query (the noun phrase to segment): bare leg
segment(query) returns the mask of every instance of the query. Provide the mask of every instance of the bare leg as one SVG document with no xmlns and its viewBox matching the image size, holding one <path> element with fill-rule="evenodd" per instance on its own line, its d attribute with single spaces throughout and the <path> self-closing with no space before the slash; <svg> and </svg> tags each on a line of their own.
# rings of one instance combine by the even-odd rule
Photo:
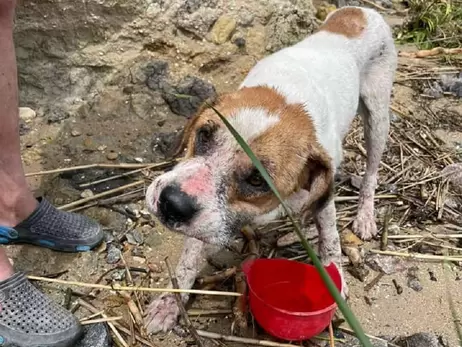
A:
<svg viewBox="0 0 462 347">
<path fill-rule="evenodd" d="M 396 57 L 391 45 L 390 51 L 386 51 L 381 61 L 372 67 L 368 72 L 361 88 L 361 97 L 359 110 L 362 116 L 364 124 L 364 134 L 367 152 L 367 156 L 366 171 L 360 188 L 358 212 L 352 228 L 358 236 L 365 240 L 370 239 L 377 234 L 377 228 L 374 213 L 374 200 L 378 171 L 382 155 L 385 148 L 389 129 L 389 109 Z"/>
<path fill-rule="evenodd" d="M 161 331 L 165 332 L 173 328 L 177 323 L 179 315 L 179 309 L 173 294 L 166 293 L 155 299 L 149 306 L 146 319 L 146 325 L 148 333 L 157 333 Z M 201 262 L 204 256 L 204 242 L 191 238 L 186 238 L 181 256 L 175 271 L 175 275 L 177 278 L 180 289 L 191 289 L 195 281 L 197 274 L 200 269 Z M 189 295 L 182 295 L 183 302 L 185 303 L 189 300 Z M 171 288 L 171 284 L 168 286 Z"/>
<path fill-rule="evenodd" d="M 12 33 L 15 1 L 11 0 L 0 0 L 0 150 L 0 225 L 13 227 L 32 213 L 37 206 L 37 202 L 28 188 L 21 161 L 19 136 L 18 94 L 17 71 Z M 0 252 L 0 281 L 12 275 L 12 269 L 3 249 Z"/>
<path fill-rule="evenodd" d="M 344 277 L 342 267 L 341 249 L 340 240 L 336 225 L 336 210 L 334 200 L 332 199 L 322 207 L 316 211 L 315 210 L 314 217 L 319 236 L 319 256 L 322 263 L 326 266 L 333 262 L 335 263 L 341 273 L 342 281 L 342 296 L 347 296 L 348 291 Z"/>
</svg>

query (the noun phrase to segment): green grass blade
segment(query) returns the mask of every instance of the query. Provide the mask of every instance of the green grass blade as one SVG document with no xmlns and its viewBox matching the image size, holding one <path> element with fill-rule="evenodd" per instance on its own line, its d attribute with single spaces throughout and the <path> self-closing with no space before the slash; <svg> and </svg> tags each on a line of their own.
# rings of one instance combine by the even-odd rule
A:
<svg viewBox="0 0 462 347">
<path fill-rule="evenodd" d="M 255 166 L 280 202 L 290 220 L 293 224 L 296 232 L 303 246 L 319 273 L 321 277 L 345 318 L 348 323 L 364 347 L 372 347 L 371 342 L 365 334 L 359 322 L 342 297 L 334 283 L 324 268 L 318 257 L 303 235 L 297 223 L 294 219 L 291 212 L 286 205 L 266 170 L 258 159 L 254 154 L 246 142 L 221 113 L 215 108 L 209 104 L 208 105 L 220 118 L 245 152 L 249 157 Z"/>
</svg>

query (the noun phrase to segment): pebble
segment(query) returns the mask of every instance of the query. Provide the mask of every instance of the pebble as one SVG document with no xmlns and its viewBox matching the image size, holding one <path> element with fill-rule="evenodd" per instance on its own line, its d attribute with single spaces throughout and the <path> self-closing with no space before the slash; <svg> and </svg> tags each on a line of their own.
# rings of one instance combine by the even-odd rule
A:
<svg viewBox="0 0 462 347">
<path fill-rule="evenodd" d="M 401 259 L 397 257 L 375 254 L 366 256 L 366 264 L 372 268 L 373 270 L 382 272 L 389 275 L 395 273 L 404 271 L 407 267 L 406 263 Z"/>
<path fill-rule="evenodd" d="M 36 112 L 30 108 L 26 107 L 20 107 L 19 110 L 19 118 L 25 121 L 29 121 L 35 118 L 36 116 Z"/>
<path fill-rule="evenodd" d="M 74 347 L 111 347 L 112 343 L 110 334 L 106 324 L 104 323 L 98 323 L 96 324 L 87 325 L 83 327 L 83 337 Z"/>
<path fill-rule="evenodd" d="M 82 133 L 78 130 L 74 129 L 72 130 L 71 131 L 71 136 L 76 137 L 80 136 Z"/>
<path fill-rule="evenodd" d="M 109 151 L 111 152 L 107 153 L 106 158 L 109 160 L 116 160 L 118 158 L 118 154 L 117 152 Z"/>
<path fill-rule="evenodd" d="M 94 196 L 94 195 L 93 191 L 89 189 L 85 189 L 81 194 L 80 196 L 83 198 L 89 198 Z"/>
<path fill-rule="evenodd" d="M 417 333 L 411 336 L 401 337 L 394 339 L 394 343 L 400 346 L 413 347 L 444 347 L 446 343 L 443 343 L 442 338 L 433 333 L 428 333 Z"/>
<path fill-rule="evenodd" d="M 221 16 L 215 23 L 211 31 L 211 37 L 213 42 L 217 44 L 223 44 L 228 40 L 235 29 L 237 24 L 236 20 L 234 18 L 227 16 Z"/>
<path fill-rule="evenodd" d="M 418 292 L 424 289 L 423 288 L 420 282 L 418 275 L 418 268 L 416 267 L 412 267 L 408 269 L 407 276 L 407 283 L 408 287 L 412 289 L 417 292 Z"/>
<path fill-rule="evenodd" d="M 134 255 L 132 259 L 134 259 L 132 260 L 138 263 L 142 264 L 146 263 L 146 259 L 141 257 L 135 256 Z"/>
<path fill-rule="evenodd" d="M 139 245 L 143 244 L 144 240 L 144 238 L 141 232 L 135 229 L 135 230 L 126 234 L 127 242 L 130 244 L 135 245 Z"/>
<path fill-rule="evenodd" d="M 119 249 L 115 246 L 111 244 L 109 245 L 108 246 L 108 250 L 107 254 L 106 261 L 108 264 L 114 264 L 118 262 L 121 258 L 121 253 Z"/>
</svg>

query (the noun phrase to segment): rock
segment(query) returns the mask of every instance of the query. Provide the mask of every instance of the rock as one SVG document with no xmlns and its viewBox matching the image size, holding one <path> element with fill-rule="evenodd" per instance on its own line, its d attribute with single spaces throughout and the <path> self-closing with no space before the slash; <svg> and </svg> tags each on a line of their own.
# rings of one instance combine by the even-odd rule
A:
<svg viewBox="0 0 462 347">
<path fill-rule="evenodd" d="M 70 117 L 70 115 L 68 111 L 61 109 L 56 108 L 49 110 L 49 113 L 48 113 L 46 118 L 48 123 L 51 124 L 58 123 Z"/>
<path fill-rule="evenodd" d="M 165 159 L 171 156 L 178 139 L 179 135 L 178 131 L 173 131 L 175 132 L 170 132 L 166 133 L 164 132 L 156 134 L 154 139 L 152 142 L 152 149 L 154 153 L 158 153 L 162 155 Z"/>
<path fill-rule="evenodd" d="M 223 15 L 215 23 L 211 31 L 211 37 L 213 42 L 217 44 L 222 44 L 226 42 L 231 36 L 236 27 L 237 22 L 234 18 Z"/>
<path fill-rule="evenodd" d="M 365 264 L 359 264 L 361 265 L 353 266 L 349 266 L 347 269 L 350 274 L 361 282 L 365 282 L 366 279 L 370 272 L 364 265 Z"/>
<path fill-rule="evenodd" d="M 239 48 L 244 48 L 246 46 L 246 42 L 245 38 L 238 36 L 240 37 L 237 37 L 233 39 L 233 43 Z"/>
<path fill-rule="evenodd" d="M 192 117 L 198 110 L 205 100 L 216 98 L 217 94 L 214 86 L 210 83 L 193 76 L 187 76 L 175 87 L 166 87 L 163 91 L 163 97 L 169 106 L 171 111 L 181 116 L 188 117 Z"/>
<path fill-rule="evenodd" d="M 382 272 L 388 275 L 404 271 L 407 267 L 406 263 L 400 258 L 391 256 L 375 254 L 369 254 L 365 260 L 366 264 L 372 268 L 373 270 Z"/>
<path fill-rule="evenodd" d="M 449 75 L 443 75 L 441 78 L 441 83 L 442 87 L 445 92 L 449 92 L 453 94 L 458 97 L 462 97 L 462 73 L 460 73 L 459 76 Z"/>
<path fill-rule="evenodd" d="M 26 107 L 20 107 L 19 110 L 19 118 L 27 122 L 35 118 L 36 116 L 36 112 L 30 108 Z"/>
<path fill-rule="evenodd" d="M 421 284 L 417 272 L 418 274 L 418 268 L 416 267 L 412 267 L 408 269 L 407 276 L 407 283 L 408 287 L 418 292 L 422 290 L 423 288 Z"/>
<path fill-rule="evenodd" d="M 117 152 L 111 151 L 107 153 L 106 158 L 109 160 L 116 160 L 118 157 L 119 156 Z"/>
<path fill-rule="evenodd" d="M 341 234 L 340 236 L 342 245 L 351 246 L 359 246 L 363 244 L 363 241 L 357 236 L 349 229 L 345 229 Z"/>
<path fill-rule="evenodd" d="M 423 93 L 426 95 L 427 95 L 434 98 L 441 98 L 443 95 L 443 90 L 439 83 L 435 82 L 432 84 L 431 84 L 429 88 L 424 89 Z"/>
<path fill-rule="evenodd" d="M 83 327 L 83 336 L 81 340 L 74 346 L 76 347 L 111 347 L 112 343 L 111 337 L 108 328 L 106 324 L 102 323 L 93 324 L 87 325 Z"/>
<path fill-rule="evenodd" d="M 168 63 L 164 61 L 158 60 L 150 62 L 145 66 L 144 71 L 146 78 L 146 84 L 150 89 L 155 90 L 162 90 L 164 87 L 164 83 L 167 83 L 166 79 L 168 76 Z"/>
<path fill-rule="evenodd" d="M 363 256 L 361 255 L 361 251 L 358 247 L 352 246 L 346 246 L 342 245 L 342 250 L 348 257 L 351 263 L 354 267 L 359 265 L 363 263 Z"/>
<path fill-rule="evenodd" d="M 71 130 L 71 136 L 76 137 L 80 136 L 82 134 L 79 130 L 75 129 Z"/>
<path fill-rule="evenodd" d="M 86 189 L 80 194 L 81 198 L 89 198 L 94 196 L 94 194 L 92 190 L 90 189 Z"/>
<path fill-rule="evenodd" d="M 357 189 L 360 189 L 362 181 L 362 177 L 357 175 L 351 175 L 350 178 L 350 182 L 353 187 Z"/>
<path fill-rule="evenodd" d="M 317 9 L 316 16 L 319 20 L 324 21 L 329 13 L 336 10 L 337 9 L 335 5 L 329 3 L 324 1 L 319 5 Z"/>
<path fill-rule="evenodd" d="M 24 120 L 20 119 L 19 124 L 19 135 L 22 136 L 23 136 L 29 133 L 31 129 L 30 128 L 29 126 L 25 124 Z"/>
<path fill-rule="evenodd" d="M 266 33 L 267 31 L 266 46 L 268 51 L 274 52 L 284 47 L 294 44 L 314 30 L 317 25 L 315 18 L 315 9 L 311 2 L 312 1 L 299 0 L 295 0 L 277 8 L 271 15 L 267 24 Z"/>
<path fill-rule="evenodd" d="M 138 263 L 142 264 L 146 263 L 146 259 L 142 257 L 137 256 L 133 256 L 133 261 L 137 262 Z"/>
<path fill-rule="evenodd" d="M 109 244 L 107 253 L 106 262 L 109 264 L 114 264 L 118 262 L 121 258 L 121 252 L 115 245 L 111 244 Z"/>
<path fill-rule="evenodd" d="M 393 343 L 399 346 L 406 347 L 446 347 L 447 345 L 441 336 L 437 336 L 436 334 L 432 333 L 428 333 L 417 333 L 410 336 L 404 337 L 400 337 L 393 339 Z"/>
<path fill-rule="evenodd" d="M 206 36 L 214 22 L 216 21 L 220 14 L 219 1 L 217 0 L 182 0 L 174 18 L 172 20 L 177 28 L 192 35 L 196 38 L 202 39 Z"/>
<path fill-rule="evenodd" d="M 462 192 L 462 163 L 454 163 L 456 164 L 451 164 L 447 166 L 442 170 L 441 174 L 443 175 L 447 175 L 448 178 L 451 184 L 457 191 Z"/>
<path fill-rule="evenodd" d="M 142 233 L 136 229 L 131 232 L 127 233 L 126 237 L 129 244 L 135 245 L 139 245 L 143 244 L 144 240 Z"/>
</svg>

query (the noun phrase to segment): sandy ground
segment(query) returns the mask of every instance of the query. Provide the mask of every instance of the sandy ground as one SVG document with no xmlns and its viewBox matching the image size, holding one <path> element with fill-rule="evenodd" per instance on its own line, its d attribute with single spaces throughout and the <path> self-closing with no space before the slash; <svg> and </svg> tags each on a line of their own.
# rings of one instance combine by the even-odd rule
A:
<svg viewBox="0 0 462 347">
<path fill-rule="evenodd" d="M 378 273 L 372 272 L 363 284 L 349 275 L 350 299 L 351 305 L 367 332 L 373 335 L 403 335 L 425 331 L 441 334 L 450 341 L 450 346 L 456 346 L 453 324 L 447 301 L 447 288 L 452 293 L 457 309 L 462 312 L 462 290 L 458 275 L 459 268 L 448 272 L 447 282 L 440 264 L 416 262 L 423 291 L 417 292 L 407 287 L 406 272 L 385 276 L 369 292 L 365 292 L 364 285 L 372 280 Z M 27 172 L 34 172 L 87 163 L 88 154 L 84 146 L 105 146 L 121 153 L 118 160 L 122 161 L 126 158 L 140 157 L 147 161 L 151 158 L 150 145 L 153 136 L 160 128 L 146 128 L 144 120 L 138 117 L 122 121 L 126 126 L 96 117 L 89 120 L 82 118 L 71 118 L 60 123 L 50 124 L 34 118 L 28 125 L 32 130 L 22 137 L 23 155 Z M 95 281 L 100 275 L 113 266 L 107 263 L 105 250 L 82 254 L 63 254 L 29 246 L 14 246 L 7 249 L 17 268 L 39 275 L 69 270 L 62 278 L 87 282 Z M 146 267 L 146 262 L 160 265 L 167 254 L 174 264 L 181 249 L 182 237 L 155 226 L 145 237 L 142 257 L 127 256 L 127 261 L 131 266 Z M 421 108 L 422 103 L 434 105 L 438 110 L 451 109 L 457 111 L 462 120 L 462 104 L 460 99 L 448 98 L 433 101 L 420 99 L 419 92 L 407 86 L 395 84 L 394 104 L 403 105 L 413 112 L 414 121 L 419 122 L 425 115 Z M 75 200 L 78 194 L 69 181 L 53 175 L 31 177 L 30 183 L 37 195 L 43 193 L 58 205 Z M 118 213 L 103 208 L 93 208 L 82 212 L 97 219 L 116 235 L 128 228 L 126 218 Z M 228 317 L 199 323 L 211 330 L 229 333 L 232 319 Z M 460 126 L 438 130 L 454 147 L 462 137 L 462 130 Z M 229 308 L 229 299 L 201 299 L 192 306 Z M 183 344 L 182 340 L 171 335 L 154 337 L 158 344 L 167 347 Z M 42 287 L 52 293 L 57 300 L 64 300 L 64 286 L 45 285 Z M 234 88 L 239 81 L 223 81 L 218 74 L 214 81 L 218 90 Z M 164 270 L 151 285 L 161 287 L 168 281 Z M 106 152 L 92 151 L 92 159 L 107 163 Z M 392 282 L 394 278 L 404 291 L 399 295 Z M 77 130 L 83 135 L 75 137 L 71 135 L 72 130 Z M 115 304 L 106 308 L 116 311 L 120 308 Z M 437 281 L 430 280 L 429 270 L 433 272 Z M 142 209 L 143 201 L 138 201 L 137 206 Z M 365 296 L 370 297 L 370 304 L 366 303 Z"/>
</svg>

